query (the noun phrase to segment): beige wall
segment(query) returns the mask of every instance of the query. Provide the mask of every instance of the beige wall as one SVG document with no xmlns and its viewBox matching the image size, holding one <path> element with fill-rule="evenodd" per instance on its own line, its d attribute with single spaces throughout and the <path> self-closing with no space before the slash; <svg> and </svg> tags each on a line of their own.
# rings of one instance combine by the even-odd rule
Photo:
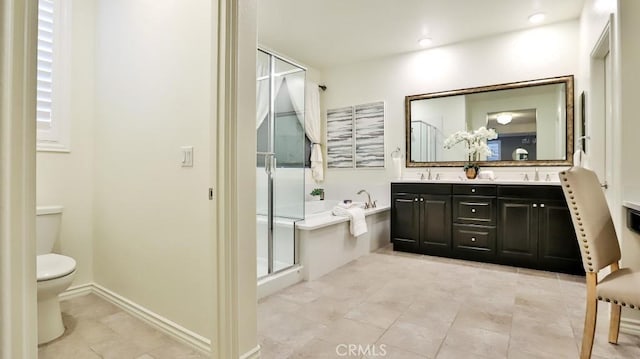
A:
<svg viewBox="0 0 640 359">
<path fill-rule="evenodd" d="M 96 103 L 94 177 L 94 282 L 203 336 L 211 337 L 210 309 L 212 302 L 213 264 L 207 191 L 209 184 L 209 125 L 212 117 L 210 104 L 217 97 L 211 85 L 212 43 L 212 2 L 205 0 L 151 2 L 153 1 L 98 0 L 96 12 Z M 194 146 L 194 166 L 190 169 L 180 167 L 180 146 Z"/>
<path fill-rule="evenodd" d="M 94 76 L 94 1 L 74 0 L 71 7 L 72 23 L 70 89 L 70 108 L 68 122 L 70 129 L 70 145 L 71 149 L 70 153 L 37 152 L 37 205 L 63 205 L 64 209 L 60 236 L 60 240 L 53 250 L 73 257 L 77 262 L 77 272 L 73 285 L 85 284 L 92 281 L 93 255 L 92 243 L 93 239 L 93 231 L 92 227 L 93 183 L 92 172 L 93 168 Z"/>
<path fill-rule="evenodd" d="M 633 201 L 640 204 L 640 169 L 638 165 L 638 134 L 640 134 L 640 121 L 638 121 L 637 100 L 640 96 L 640 90 L 637 85 L 640 81 L 640 73 L 637 68 L 640 63 L 640 46 L 636 35 L 640 33 L 640 24 L 637 17 L 640 12 L 640 2 L 633 0 L 619 0 L 619 21 L 620 71 L 620 105 L 621 137 L 620 147 L 621 165 L 619 169 L 622 188 L 621 196 L 623 201 Z M 632 232 L 623 224 L 622 237 L 622 251 L 623 265 L 640 269 L 640 235 Z M 640 312 L 628 310 L 623 314 L 627 318 L 632 318 L 636 320 L 636 324 L 640 324 Z"/>
</svg>

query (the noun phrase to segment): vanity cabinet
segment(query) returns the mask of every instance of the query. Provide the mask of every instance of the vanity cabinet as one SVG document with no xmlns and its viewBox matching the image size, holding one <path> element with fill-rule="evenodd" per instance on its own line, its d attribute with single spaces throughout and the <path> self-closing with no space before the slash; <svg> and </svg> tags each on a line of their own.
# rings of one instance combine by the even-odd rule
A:
<svg viewBox="0 0 640 359">
<path fill-rule="evenodd" d="M 511 265 L 515 266 L 572 273 L 583 273 L 579 250 L 570 216 L 561 187 L 546 185 L 492 185 L 415 183 L 391 183 L 391 242 L 396 250 Z"/>
<path fill-rule="evenodd" d="M 392 197 L 391 240 L 394 245 L 394 249 L 420 253 L 427 253 L 435 255 L 450 255 L 451 251 L 451 185 L 442 185 L 430 188 L 430 193 L 425 192 L 423 188 L 415 187 L 411 185 L 396 185 Z"/>
</svg>

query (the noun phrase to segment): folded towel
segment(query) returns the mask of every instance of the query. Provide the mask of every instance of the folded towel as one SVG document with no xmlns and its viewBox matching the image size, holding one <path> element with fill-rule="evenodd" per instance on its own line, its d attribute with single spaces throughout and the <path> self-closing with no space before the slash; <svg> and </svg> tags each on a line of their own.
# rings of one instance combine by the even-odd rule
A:
<svg viewBox="0 0 640 359">
<path fill-rule="evenodd" d="M 350 207 L 346 208 L 340 204 L 333 208 L 332 213 L 336 216 L 342 216 L 350 218 L 350 231 L 353 237 L 357 237 L 367 232 L 367 227 L 364 210 L 363 208 L 357 206 L 353 206 L 353 202 Z"/>
</svg>

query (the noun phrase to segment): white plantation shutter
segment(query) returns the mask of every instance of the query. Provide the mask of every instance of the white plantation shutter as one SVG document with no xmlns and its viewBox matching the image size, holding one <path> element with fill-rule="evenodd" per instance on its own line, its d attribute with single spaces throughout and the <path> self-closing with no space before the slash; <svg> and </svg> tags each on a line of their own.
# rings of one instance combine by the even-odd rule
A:
<svg viewBox="0 0 640 359">
<path fill-rule="evenodd" d="M 53 81 L 54 75 L 53 71 L 54 49 L 54 0 L 39 0 L 38 23 L 38 42 L 37 65 L 37 125 L 38 129 L 52 129 L 53 95 Z"/>
</svg>

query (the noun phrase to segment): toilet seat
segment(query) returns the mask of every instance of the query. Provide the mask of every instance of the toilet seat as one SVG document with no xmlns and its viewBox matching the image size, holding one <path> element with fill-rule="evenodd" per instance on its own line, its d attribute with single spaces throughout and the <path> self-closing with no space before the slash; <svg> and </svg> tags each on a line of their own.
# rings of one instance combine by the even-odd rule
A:
<svg viewBox="0 0 640 359">
<path fill-rule="evenodd" d="M 73 258 L 66 256 L 53 253 L 48 254 L 40 255 L 37 256 L 37 281 L 40 282 L 60 278 L 70 274 L 76 270 L 76 262 Z"/>
</svg>

